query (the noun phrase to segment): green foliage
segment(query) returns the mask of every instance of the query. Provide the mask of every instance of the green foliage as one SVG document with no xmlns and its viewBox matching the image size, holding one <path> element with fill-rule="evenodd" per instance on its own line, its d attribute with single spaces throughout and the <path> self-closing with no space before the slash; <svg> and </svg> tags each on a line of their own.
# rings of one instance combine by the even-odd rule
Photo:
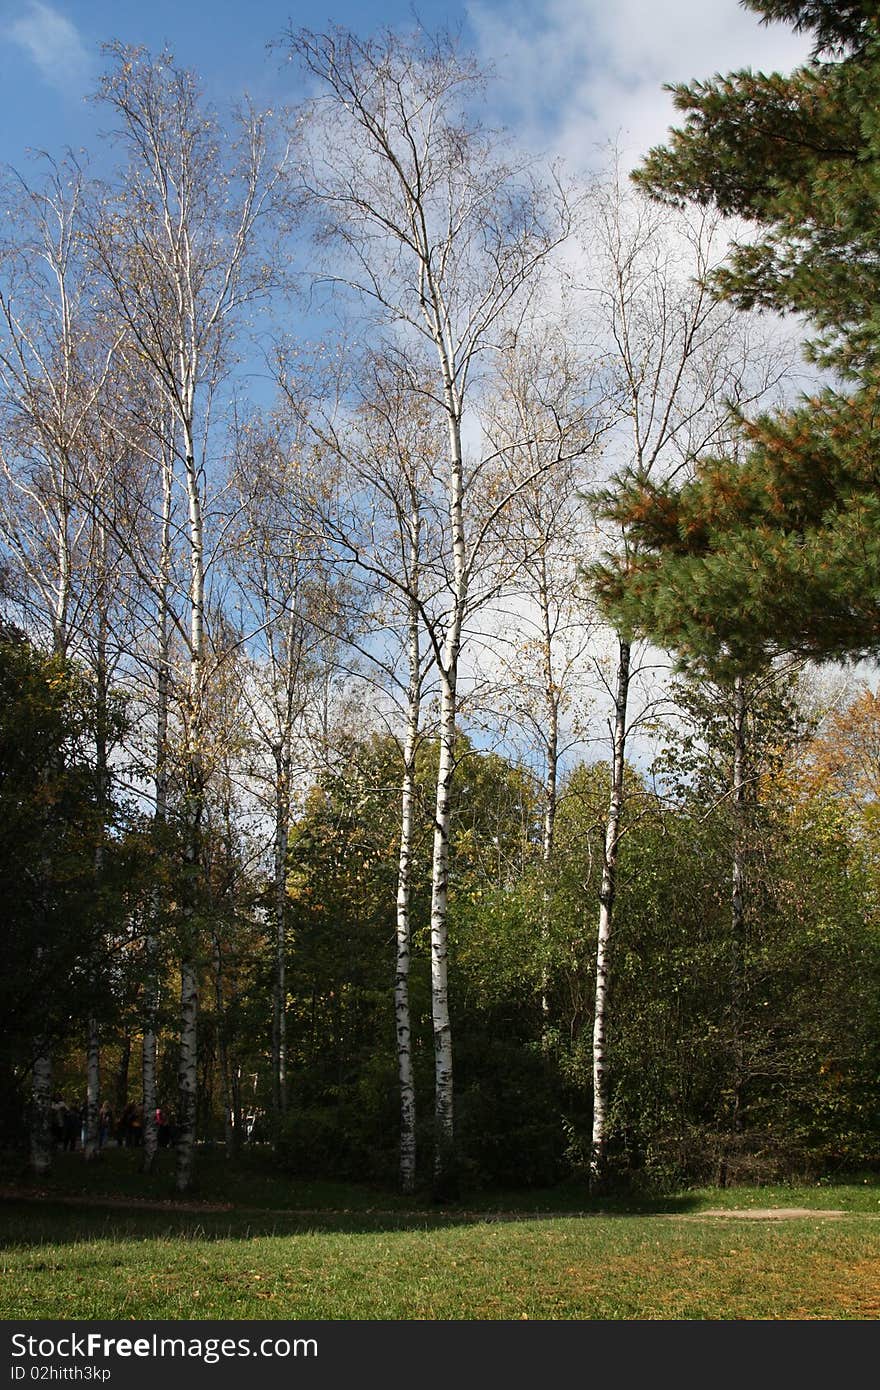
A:
<svg viewBox="0 0 880 1390">
<path fill-rule="evenodd" d="M 649 634 L 658 644 L 678 652 L 683 665 L 707 665 L 726 676 L 762 668 L 775 653 L 794 653 L 814 659 L 858 657 L 877 651 L 880 640 L 880 513 L 875 484 L 875 393 L 866 389 L 848 401 L 829 392 L 787 415 L 762 418 L 743 427 L 752 445 L 742 464 L 726 459 L 703 459 L 692 481 L 674 487 L 634 478 L 603 500 L 606 515 L 625 527 L 631 545 L 626 562 L 611 556 L 593 572 L 604 605 L 625 628 Z"/>
<path fill-rule="evenodd" d="M 716 281 L 721 291 L 746 308 L 756 305 L 805 315 L 821 330 L 815 351 L 827 361 L 860 372 L 877 360 L 877 308 L 880 279 L 877 260 L 878 134 L 875 98 L 880 50 L 876 12 L 863 7 L 798 6 L 756 7 L 816 29 L 819 49 L 836 51 L 827 61 L 816 59 L 788 76 L 743 71 L 671 88 L 677 108 L 686 114 L 686 125 L 673 132 L 668 146 L 653 149 L 635 178 L 652 193 L 676 201 L 691 199 L 752 220 L 763 228 L 762 239 L 739 244 Z"/>
<path fill-rule="evenodd" d="M 108 1039 L 117 1025 L 131 1032 L 140 1020 L 127 1017 L 140 986 L 141 964 L 138 936 L 144 905 L 159 880 L 150 839 L 99 774 L 95 753 L 98 738 L 111 748 L 123 733 L 125 710 L 114 696 L 99 701 L 92 685 L 74 664 L 39 652 L 16 628 L 0 626 L 0 888 L 5 904 L 5 968 L 0 987 L 0 1012 L 4 1019 L 0 1057 L 3 1102 L 0 1125 L 10 1139 L 21 1139 L 34 1037 L 43 1038 L 56 1057 L 56 1083 L 72 1096 L 82 1092 L 81 1059 L 88 1018 L 96 1020 Z"/>
<path fill-rule="evenodd" d="M 764 23 L 772 21 L 788 21 L 797 31 L 810 30 L 815 32 L 817 52 L 842 46 L 856 46 L 863 40 L 870 21 L 874 14 L 874 7 L 870 0 L 742 0 L 743 6 L 761 15 Z"/>
<path fill-rule="evenodd" d="M 290 964 L 289 1039 L 298 1082 L 281 1150 L 292 1171 L 386 1176 L 394 1171 L 397 1113 L 393 1007 L 400 753 L 394 740 L 376 738 L 350 747 L 344 767 L 313 790 L 291 838 L 289 873 L 293 951 Z M 559 1170 L 561 1147 L 559 1119 L 548 1120 L 552 1089 L 540 1116 L 536 1116 L 535 1042 L 539 971 L 533 887 L 525 871 L 535 852 L 529 836 L 535 819 L 534 792 L 525 776 L 496 755 L 478 753 L 461 738 L 451 821 L 453 868 L 450 909 L 453 946 L 450 985 L 465 1173 L 486 1181 L 501 1172 L 520 1181 L 545 1181 Z M 424 746 L 417 765 L 418 830 L 413 852 L 411 1008 L 422 1162 L 427 1172 L 430 1160 L 433 1071 L 429 963 L 431 805 L 436 769 L 436 747 Z"/>
<path fill-rule="evenodd" d="M 4 1041 L 7 1046 L 24 1046 L 38 1027 L 48 1036 L 64 1034 L 72 1015 L 81 1018 L 87 1004 L 88 964 L 95 956 L 101 922 L 95 910 L 95 853 L 102 831 L 94 779 L 86 754 L 94 713 L 88 688 L 72 667 L 59 660 L 44 657 L 19 634 L 7 628 L 0 632 L 0 887 L 6 915 L 4 969 L 0 991 L 0 1011 L 4 1018 Z"/>
<path fill-rule="evenodd" d="M 456 1052 L 462 1083 L 457 1100 L 458 1139 L 466 1159 L 465 1175 L 468 1187 L 503 1184 L 516 1187 L 551 1187 L 568 1171 L 567 1136 L 560 1114 L 566 1098 L 554 1060 L 542 1051 L 539 1043 L 517 1035 L 508 1016 L 506 1029 L 501 1027 L 497 1014 L 486 1019 L 487 1029 L 478 1033 L 472 1020 L 470 1029 L 459 1029 L 463 1036 Z"/>
<path fill-rule="evenodd" d="M 691 683 L 678 690 L 684 721 L 651 776 L 664 790 L 663 802 L 633 768 L 627 771 L 630 823 L 621 847 L 617 924 L 612 944 L 610 1157 L 616 1182 L 667 1188 L 683 1181 L 814 1172 L 864 1163 L 878 1139 L 874 1120 L 877 1058 L 870 1022 L 880 1002 L 880 954 L 872 883 L 849 829 L 818 801 L 802 802 L 785 778 L 792 751 L 807 734 L 792 680 L 756 678 L 747 688 L 749 736 L 745 987 L 736 1022 L 743 1053 L 743 1136 L 731 1131 L 734 1057 L 731 975 L 735 951 L 730 916 L 730 691 Z M 498 758 L 469 750 L 455 815 L 450 986 L 455 1045 L 457 1126 L 465 1184 L 543 1184 L 583 1167 L 589 1152 L 594 939 L 609 772 L 603 764 L 574 769 L 562 783 L 553 872 L 545 874 L 528 836 L 532 816 L 520 774 Z M 377 740 L 353 750 L 347 771 L 315 793 L 291 843 L 291 887 L 296 940 L 291 966 L 297 1083 L 282 1147 L 289 1172 L 391 1178 L 395 1166 L 396 1086 L 391 1001 L 396 840 L 387 834 L 396 803 L 394 745 Z M 413 1021 L 423 1172 L 430 1158 L 432 1073 L 426 894 L 414 904 Z M 427 880 L 428 827 L 422 826 L 420 881 Z"/>
<path fill-rule="evenodd" d="M 681 692 L 690 716 L 677 747 L 669 747 L 658 771 L 674 799 L 653 823 L 643 823 L 630 846 L 615 954 L 615 1026 L 612 1048 L 614 1130 L 620 1161 L 636 1179 L 662 1185 L 719 1179 L 756 1180 L 856 1166 L 877 1149 L 878 1039 L 873 1021 L 880 1006 L 880 942 L 876 899 L 863 846 L 836 807 L 812 794 L 800 800 L 788 774 L 800 724 L 790 688 L 783 685 L 748 688 L 750 744 L 743 853 L 746 886 L 744 940 L 733 939 L 730 905 L 730 866 L 735 825 L 725 758 L 725 712 L 722 700 L 714 708 L 702 686 Z M 733 1126 L 733 1076 L 738 1076 L 740 1133 Z"/>
<path fill-rule="evenodd" d="M 321 1177 L 364 1182 L 393 1182 L 396 1169 L 396 1072 L 393 1061 L 381 1055 L 365 1061 L 356 1074 L 352 1072 L 334 1088 L 313 1074 L 298 1078 L 276 1147 L 279 1160 L 284 1171 L 297 1178 Z"/>
<path fill-rule="evenodd" d="M 880 33 L 875 7 L 860 4 L 756 3 L 751 8 L 815 32 L 817 57 L 789 76 L 744 71 L 672 88 L 676 105 L 687 117 L 666 146 L 652 150 L 635 179 L 654 196 L 678 202 L 690 199 L 747 218 L 759 232 L 737 245 L 714 278 L 715 290 L 740 305 L 803 315 L 814 327 L 811 355 L 855 382 L 850 394 L 832 388 L 792 410 L 743 424 L 746 457 L 700 460 L 695 478 L 681 486 L 658 487 L 642 477 L 623 478 L 620 492 L 603 498 L 605 513 L 626 528 L 627 560 L 609 557 L 595 575 L 602 600 L 617 622 L 679 653 L 684 663 L 705 663 L 728 673 L 759 668 L 775 652 L 792 652 L 819 659 L 855 658 L 876 652 L 880 643 L 880 518 L 875 477 L 877 384 L 880 367 L 880 129 L 876 100 L 880 69 Z"/>
</svg>

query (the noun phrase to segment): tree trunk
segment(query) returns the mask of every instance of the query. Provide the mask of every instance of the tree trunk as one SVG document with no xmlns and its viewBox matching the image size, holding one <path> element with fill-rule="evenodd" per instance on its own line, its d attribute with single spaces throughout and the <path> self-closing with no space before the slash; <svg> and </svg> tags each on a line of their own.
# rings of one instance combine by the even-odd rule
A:
<svg viewBox="0 0 880 1390">
<path fill-rule="evenodd" d="M 463 502 L 464 484 L 461 432 L 461 408 L 451 372 L 451 363 L 438 316 L 435 337 L 443 377 L 450 452 L 450 466 L 448 486 L 449 532 L 453 565 L 452 611 L 440 661 L 441 695 L 438 767 L 432 861 L 431 945 L 432 1008 L 435 1064 L 435 1128 L 434 1195 L 439 1200 L 456 1195 L 457 1181 L 455 1170 L 452 1037 L 448 995 L 448 921 L 449 835 L 452 785 L 454 776 L 458 673 L 462 628 L 468 584 Z"/>
<path fill-rule="evenodd" d="M 435 1146 L 434 1179 L 435 1196 L 440 1199 L 455 1195 L 453 1102 L 453 1070 L 452 1041 L 448 997 L 448 926 L 447 922 L 451 794 L 454 772 L 456 699 L 454 686 L 444 672 L 442 679 L 438 769 L 432 863 L 431 955 L 432 1002 L 435 1063 Z"/>
<path fill-rule="evenodd" d="M 126 1034 L 122 1039 L 119 1062 L 116 1075 L 115 1094 L 115 1117 L 118 1121 L 128 1102 L 129 1078 L 129 1072 L 131 1053 L 131 1037 Z"/>
<path fill-rule="evenodd" d="M 45 1039 L 36 1039 L 34 1046 L 31 1098 L 30 1150 L 32 1171 L 38 1176 L 46 1175 L 51 1168 L 52 1158 L 51 1106 L 52 1100 L 52 1066 L 51 1053 Z"/>
<path fill-rule="evenodd" d="M 178 1078 L 178 1098 L 176 1168 L 176 1187 L 181 1193 L 189 1189 L 192 1180 L 196 1131 L 197 1081 L 197 1036 L 198 992 L 196 966 L 187 959 L 181 966 L 180 1025 L 180 1052 Z"/>
<path fill-rule="evenodd" d="M 180 1046 L 176 1183 L 178 1191 L 185 1191 L 191 1186 L 195 1151 L 198 1085 L 197 1070 L 197 1036 L 198 992 L 196 954 L 198 882 L 201 864 L 201 825 L 204 806 L 204 774 L 201 748 L 204 734 L 205 612 L 204 546 L 200 489 L 191 425 L 193 404 L 189 399 L 184 423 L 186 482 L 189 516 L 190 577 L 190 609 L 188 719 L 186 761 L 186 806 L 187 836 L 184 871 L 188 877 L 183 928 L 184 956 L 181 965 Z"/>
<path fill-rule="evenodd" d="M 420 719 L 421 661 L 419 638 L 419 617 L 414 588 L 409 604 L 407 717 L 403 753 L 403 772 L 401 788 L 401 823 L 396 912 L 395 1018 L 400 1098 L 400 1138 L 399 1167 L 401 1190 L 408 1194 L 414 1190 L 416 1174 L 416 1110 L 412 1052 L 409 982 L 411 951 L 411 929 L 410 912 L 414 799 L 415 795 L 415 761 Z M 418 520 L 414 529 L 415 569 L 417 574 Z"/>
<path fill-rule="evenodd" d="M 170 681 L 170 626 L 168 597 L 172 556 L 171 528 L 173 503 L 172 449 L 169 445 L 163 458 L 162 481 L 162 513 L 160 534 L 156 733 L 155 766 L 154 772 L 155 792 L 154 829 L 157 855 L 161 858 L 165 853 L 164 835 L 168 806 L 168 732 Z M 142 1044 L 143 1136 L 143 1171 L 148 1174 L 154 1167 L 158 1150 L 158 1130 L 156 1114 L 159 1103 L 157 1091 L 157 1060 L 158 1050 L 157 1021 L 159 1002 L 159 955 L 157 925 L 163 907 L 158 890 L 153 896 L 152 911 L 145 942 L 144 1018 Z"/>
<path fill-rule="evenodd" d="M 274 973 L 272 1045 L 273 1051 L 273 1102 L 276 1142 L 286 1113 L 288 1095 L 286 1006 L 287 994 L 286 971 L 287 943 L 287 858 L 290 823 L 290 788 L 291 762 L 288 738 L 284 747 L 276 753 L 275 822 L 273 880 L 275 919 L 275 969 Z"/>
<path fill-rule="evenodd" d="M 590 1185 L 598 1187 L 604 1176 L 607 1147 L 607 1103 L 608 1099 L 606 1039 L 610 945 L 612 936 L 617 880 L 618 851 L 624 802 L 624 766 L 631 650 L 631 643 L 618 636 L 619 650 L 612 733 L 613 747 L 609 804 L 605 833 L 597 940 L 593 1042 L 593 1117 L 590 1168 Z"/>
<path fill-rule="evenodd" d="M 541 1023 L 542 1045 L 547 1048 L 549 1037 L 549 969 L 546 957 L 549 947 L 550 909 L 551 887 L 550 878 L 554 847 L 558 778 L 559 744 L 559 696 L 553 674 L 553 639 L 550 611 L 550 599 L 546 565 L 546 555 L 542 554 L 539 600 L 542 623 L 542 648 L 546 729 L 544 733 L 545 773 L 541 852 L 543 877 L 541 934 L 544 953 L 541 969 Z"/>
<path fill-rule="evenodd" d="M 100 1060 L 100 1035 L 97 1020 L 90 1017 L 88 1025 L 87 1060 L 87 1085 L 85 1129 L 83 1150 L 85 1160 L 90 1161 L 99 1156 Z"/>
<path fill-rule="evenodd" d="M 733 1069 L 732 1084 L 732 1123 L 735 1134 L 743 1131 L 743 1102 L 744 1068 L 742 1029 L 742 1001 L 745 941 L 744 896 L 744 867 L 746 716 L 745 685 L 741 675 L 734 679 L 733 700 L 733 739 L 732 784 L 734 821 L 731 905 L 731 929 L 732 945 L 731 968 L 731 1032 Z"/>
</svg>

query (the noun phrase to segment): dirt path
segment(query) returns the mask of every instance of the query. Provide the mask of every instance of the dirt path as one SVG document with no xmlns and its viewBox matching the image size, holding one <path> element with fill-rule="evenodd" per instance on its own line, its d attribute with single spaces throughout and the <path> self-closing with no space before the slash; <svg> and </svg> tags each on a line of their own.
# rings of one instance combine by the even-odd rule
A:
<svg viewBox="0 0 880 1390">
<path fill-rule="evenodd" d="M 707 1218 L 728 1218 L 770 1220 L 783 1220 L 809 1218 L 835 1219 L 851 1214 L 842 1209 L 818 1209 L 798 1207 L 785 1208 L 707 1209 L 698 1212 L 684 1213 L 664 1213 L 664 1215 L 680 1219 L 692 1220 Z M 874 1215 L 871 1213 L 859 1213 L 863 1215 Z"/>
</svg>

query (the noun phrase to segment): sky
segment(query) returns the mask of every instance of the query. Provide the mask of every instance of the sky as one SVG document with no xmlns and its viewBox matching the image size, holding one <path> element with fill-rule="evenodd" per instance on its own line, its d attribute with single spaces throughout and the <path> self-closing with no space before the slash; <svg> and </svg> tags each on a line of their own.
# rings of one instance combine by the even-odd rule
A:
<svg viewBox="0 0 880 1390">
<path fill-rule="evenodd" d="M 564 157 L 573 173 L 600 163 L 599 149 L 616 140 L 628 164 L 663 137 L 675 113 L 662 83 L 700 77 L 742 66 L 787 71 L 807 57 L 808 43 L 784 25 L 763 26 L 734 0 L 458 0 L 444 4 L 437 0 L 333 0 L 332 4 L 277 0 L 0 0 L 0 163 L 27 172 L 29 148 L 60 155 L 66 147 L 95 149 L 102 123 L 100 110 L 86 100 L 102 68 L 101 44 L 115 39 L 156 50 L 168 44 L 181 64 L 196 69 L 219 107 L 247 92 L 259 106 L 292 101 L 298 97 L 295 74 L 269 46 L 290 27 L 320 29 L 336 23 L 365 34 L 380 28 L 412 29 L 415 15 L 425 28 L 451 27 L 493 68 L 497 78 L 490 87 L 490 120 L 508 127 L 521 145 Z"/>
</svg>

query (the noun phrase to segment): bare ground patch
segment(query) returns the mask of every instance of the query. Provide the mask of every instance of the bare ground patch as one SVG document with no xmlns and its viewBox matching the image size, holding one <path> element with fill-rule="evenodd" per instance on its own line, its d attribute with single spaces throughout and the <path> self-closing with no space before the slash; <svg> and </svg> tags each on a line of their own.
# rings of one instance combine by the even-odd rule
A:
<svg viewBox="0 0 880 1390">
<path fill-rule="evenodd" d="M 717 1217 L 739 1219 L 784 1220 L 803 1218 L 815 1218 L 832 1219 L 844 1217 L 849 1214 L 842 1209 L 827 1209 L 796 1207 L 771 1207 L 766 1208 L 721 1208 L 705 1209 L 698 1212 L 677 1214 L 669 1213 L 661 1214 L 671 1219 L 692 1220 Z"/>
</svg>

